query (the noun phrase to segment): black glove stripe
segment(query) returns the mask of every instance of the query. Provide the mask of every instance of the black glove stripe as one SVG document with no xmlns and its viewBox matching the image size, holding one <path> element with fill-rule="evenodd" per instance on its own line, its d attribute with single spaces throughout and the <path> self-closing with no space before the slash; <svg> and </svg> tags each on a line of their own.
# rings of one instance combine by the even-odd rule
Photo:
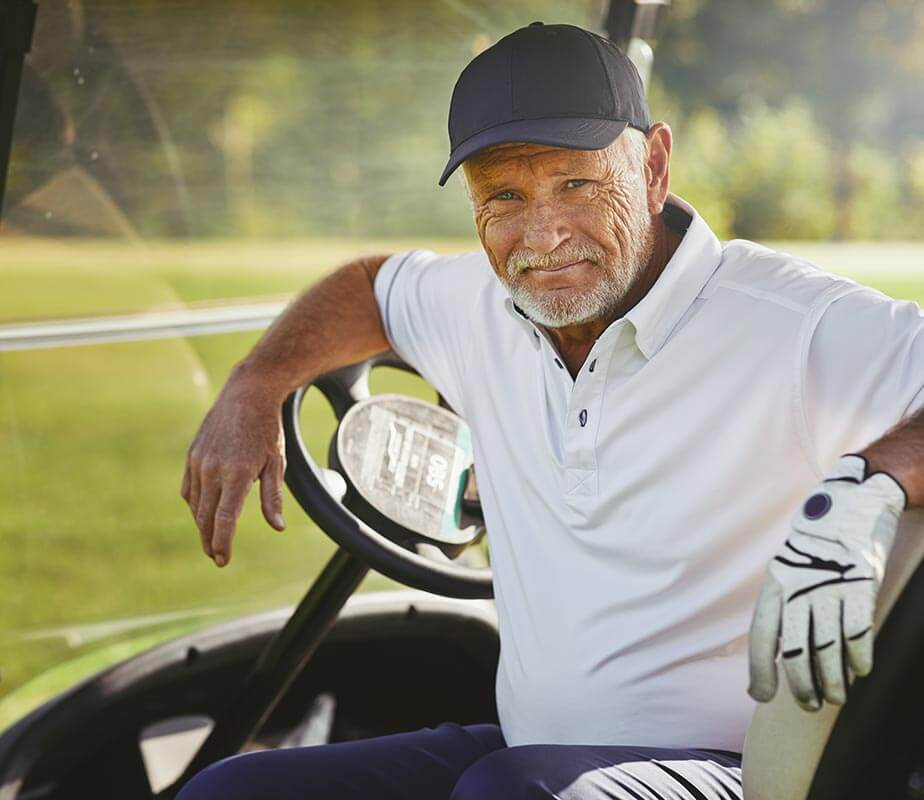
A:
<svg viewBox="0 0 924 800">
<path fill-rule="evenodd" d="M 810 605 L 809 609 L 808 642 L 809 669 L 815 695 L 814 699 L 820 705 L 824 696 L 821 679 L 818 673 L 817 654 L 814 644 L 815 637 L 814 632 L 815 627 L 814 622 L 813 610 Z"/>
<path fill-rule="evenodd" d="M 841 667 L 843 679 L 845 695 L 850 685 L 848 671 L 848 659 L 846 641 L 844 637 L 844 601 L 840 597 L 839 602 L 840 609 L 839 614 L 840 619 L 839 624 L 839 629 L 841 633 Z"/>
<path fill-rule="evenodd" d="M 863 637 L 867 633 L 872 629 L 872 626 L 869 626 L 857 633 L 847 637 L 848 641 L 853 641 Z"/>
<path fill-rule="evenodd" d="M 820 582 L 810 586 L 805 587 L 793 593 L 786 601 L 788 603 L 804 594 L 813 591 L 818 588 L 825 586 L 844 583 L 863 581 L 872 581 L 874 577 L 859 577 L 855 578 L 836 578 Z"/>
</svg>

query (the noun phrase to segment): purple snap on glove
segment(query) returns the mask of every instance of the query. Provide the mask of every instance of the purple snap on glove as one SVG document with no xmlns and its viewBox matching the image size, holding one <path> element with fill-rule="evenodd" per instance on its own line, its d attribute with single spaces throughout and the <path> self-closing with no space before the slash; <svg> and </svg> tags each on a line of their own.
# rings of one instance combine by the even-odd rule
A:
<svg viewBox="0 0 924 800">
<path fill-rule="evenodd" d="M 873 657 L 873 616 L 876 599 L 906 497 L 903 488 L 887 473 L 867 474 L 868 464 L 862 456 L 848 455 L 841 458 L 827 478 L 809 495 L 793 518 L 791 535 L 767 567 L 765 579 L 754 613 L 750 634 L 750 695 L 761 703 L 771 700 L 777 691 L 778 680 L 775 660 L 778 650 L 782 650 L 782 663 L 790 688 L 800 706 L 806 710 L 817 711 L 825 701 L 844 704 L 850 680 L 848 669 L 860 677 L 871 672 Z"/>
</svg>

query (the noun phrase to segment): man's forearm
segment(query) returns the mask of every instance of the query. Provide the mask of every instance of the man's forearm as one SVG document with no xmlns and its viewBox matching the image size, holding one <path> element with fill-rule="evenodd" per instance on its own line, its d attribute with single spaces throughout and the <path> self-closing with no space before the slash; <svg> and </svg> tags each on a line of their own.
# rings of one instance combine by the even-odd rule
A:
<svg viewBox="0 0 924 800">
<path fill-rule="evenodd" d="M 288 306 L 265 333 L 248 356 L 235 367 L 230 381 L 259 387 L 260 391 L 281 401 L 293 390 L 323 373 L 364 359 L 389 348 L 373 292 L 375 275 L 388 256 L 370 256 L 350 263 L 338 269 L 307 290 Z"/>
<path fill-rule="evenodd" d="M 859 453 L 866 458 L 870 466 L 870 471 L 884 471 L 896 479 L 903 487 L 907 495 L 908 507 L 924 506 L 924 409 L 916 414 L 906 419 L 890 430 L 882 437 Z"/>
</svg>

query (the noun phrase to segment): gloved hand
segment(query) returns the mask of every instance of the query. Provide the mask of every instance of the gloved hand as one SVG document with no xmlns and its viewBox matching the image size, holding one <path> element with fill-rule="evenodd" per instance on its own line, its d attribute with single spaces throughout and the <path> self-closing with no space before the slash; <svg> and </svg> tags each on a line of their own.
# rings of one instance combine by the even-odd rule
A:
<svg viewBox="0 0 924 800">
<path fill-rule="evenodd" d="M 792 533 L 768 566 L 750 630 L 750 696 L 766 703 L 775 695 L 778 682 L 775 657 L 781 640 L 782 663 L 791 689 L 802 709 L 818 711 L 824 700 L 842 705 L 850 682 L 848 668 L 861 677 L 872 669 L 873 615 L 876 599 L 899 520 L 907 501 L 905 492 L 895 479 L 881 471 L 868 476 L 866 458 L 849 454 L 839 460 L 830 474 L 808 497 L 792 521 Z"/>
</svg>

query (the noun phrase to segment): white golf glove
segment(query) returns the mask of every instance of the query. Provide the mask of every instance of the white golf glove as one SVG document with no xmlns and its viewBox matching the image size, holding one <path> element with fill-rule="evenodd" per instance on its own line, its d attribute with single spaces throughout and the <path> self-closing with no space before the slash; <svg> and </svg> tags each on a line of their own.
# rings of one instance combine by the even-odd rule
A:
<svg viewBox="0 0 924 800">
<path fill-rule="evenodd" d="M 907 504 L 904 489 L 887 473 L 867 474 L 868 464 L 861 455 L 842 456 L 826 479 L 810 494 L 792 520 L 792 533 L 768 566 L 750 630 L 750 696 L 764 703 L 775 695 L 778 683 L 775 661 L 779 643 L 788 683 L 799 705 L 806 710 L 817 711 L 825 700 L 842 705 L 850 682 L 848 668 L 861 677 L 872 669 L 873 619 L 876 598 L 901 514 Z"/>
</svg>

